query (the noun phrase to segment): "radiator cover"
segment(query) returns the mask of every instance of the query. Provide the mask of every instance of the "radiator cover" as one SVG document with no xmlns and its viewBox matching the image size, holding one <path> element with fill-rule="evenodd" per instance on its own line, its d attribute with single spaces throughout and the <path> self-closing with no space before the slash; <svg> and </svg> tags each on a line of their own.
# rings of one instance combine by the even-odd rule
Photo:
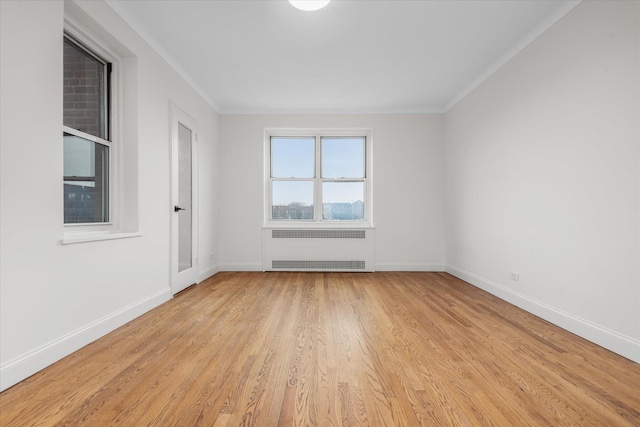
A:
<svg viewBox="0 0 640 427">
<path fill-rule="evenodd" d="M 309 228 L 264 228 L 263 233 L 263 271 L 351 271 L 370 272 L 374 271 L 374 229 L 368 228 L 364 229 L 330 228 L 317 229 Z"/>
</svg>

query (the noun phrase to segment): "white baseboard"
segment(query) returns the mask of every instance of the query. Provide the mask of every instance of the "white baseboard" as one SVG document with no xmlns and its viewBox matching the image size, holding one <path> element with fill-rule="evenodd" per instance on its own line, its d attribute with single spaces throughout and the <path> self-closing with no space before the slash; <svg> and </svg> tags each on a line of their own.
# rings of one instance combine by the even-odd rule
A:
<svg viewBox="0 0 640 427">
<path fill-rule="evenodd" d="M 418 264 L 411 263 L 389 262 L 381 262 L 375 264 L 375 271 L 391 271 L 414 272 L 444 272 L 445 268 L 444 264 L 430 263 L 416 263 Z"/>
<path fill-rule="evenodd" d="M 375 263 L 375 271 L 404 271 L 427 272 L 445 272 L 445 264 L 427 263 L 409 263 L 389 262 Z M 222 262 L 218 267 L 218 271 L 263 271 L 263 267 L 262 263 L 241 262 Z"/>
<path fill-rule="evenodd" d="M 500 298 L 579 336 L 610 350 L 637 363 L 640 363 L 640 341 L 616 332 L 558 309 L 554 307 L 528 297 L 475 274 L 447 264 L 446 272 L 463 280 Z"/>
<path fill-rule="evenodd" d="M 262 262 L 254 263 L 256 262 L 221 262 L 219 267 L 219 271 L 263 271 L 263 266 Z"/>
<path fill-rule="evenodd" d="M 204 269 L 201 271 L 199 271 L 198 280 L 197 284 L 198 283 L 200 283 L 212 276 L 220 272 L 220 268 L 217 264 L 215 265 L 209 266 Z"/>
<path fill-rule="evenodd" d="M 27 378 L 37 372 L 63 358 L 148 311 L 171 299 L 171 291 L 169 287 L 160 291 L 76 330 L 36 349 L 5 363 L 0 366 L 0 392 Z"/>
</svg>

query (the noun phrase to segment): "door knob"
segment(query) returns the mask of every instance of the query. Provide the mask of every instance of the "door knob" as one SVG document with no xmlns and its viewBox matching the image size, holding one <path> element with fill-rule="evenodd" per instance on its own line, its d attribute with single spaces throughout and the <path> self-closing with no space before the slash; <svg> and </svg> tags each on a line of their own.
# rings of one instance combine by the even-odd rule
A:
<svg viewBox="0 0 640 427">
<path fill-rule="evenodd" d="M 182 210 L 186 210 L 185 209 L 178 206 L 174 206 L 174 212 L 178 212 Z"/>
</svg>

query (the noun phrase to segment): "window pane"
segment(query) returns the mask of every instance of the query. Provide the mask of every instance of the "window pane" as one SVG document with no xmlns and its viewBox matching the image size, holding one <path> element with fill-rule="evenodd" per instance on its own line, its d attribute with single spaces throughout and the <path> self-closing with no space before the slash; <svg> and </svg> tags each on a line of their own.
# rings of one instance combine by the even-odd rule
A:
<svg viewBox="0 0 640 427">
<path fill-rule="evenodd" d="M 178 130 L 178 205 L 186 210 L 179 212 L 178 223 L 178 273 L 192 267 L 192 214 L 193 210 L 192 199 L 192 131 L 179 122 Z"/>
<path fill-rule="evenodd" d="M 274 181 L 272 187 L 272 219 L 277 220 L 281 220 L 314 219 L 314 207 L 313 203 L 314 193 L 314 183 L 311 181 Z"/>
<path fill-rule="evenodd" d="M 322 187 L 323 191 L 323 220 L 364 220 L 364 182 L 324 182 Z"/>
<path fill-rule="evenodd" d="M 64 223 L 96 223 L 108 221 L 108 162 L 109 156 L 108 147 L 76 136 L 64 133 Z"/>
<path fill-rule="evenodd" d="M 67 126 L 104 139 L 109 139 L 107 133 L 107 119 L 105 91 L 106 64 L 98 60 L 87 52 L 69 40 L 64 38 L 64 111 L 63 124 Z"/>
<path fill-rule="evenodd" d="M 289 138 L 273 137 L 271 140 L 271 161 L 272 167 L 271 176 L 275 178 L 311 178 L 315 177 L 315 138 Z"/>
<path fill-rule="evenodd" d="M 365 178 L 365 139 L 361 137 L 357 138 L 322 138 L 322 178 Z"/>
</svg>

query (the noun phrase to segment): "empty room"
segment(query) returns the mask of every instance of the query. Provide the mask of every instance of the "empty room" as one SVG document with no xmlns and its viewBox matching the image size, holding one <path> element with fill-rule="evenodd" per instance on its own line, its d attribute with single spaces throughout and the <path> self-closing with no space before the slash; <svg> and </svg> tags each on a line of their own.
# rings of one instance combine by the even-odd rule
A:
<svg viewBox="0 0 640 427">
<path fill-rule="evenodd" d="M 0 0 L 0 426 L 640 426 L 640 0 Z"/>
</svg>

